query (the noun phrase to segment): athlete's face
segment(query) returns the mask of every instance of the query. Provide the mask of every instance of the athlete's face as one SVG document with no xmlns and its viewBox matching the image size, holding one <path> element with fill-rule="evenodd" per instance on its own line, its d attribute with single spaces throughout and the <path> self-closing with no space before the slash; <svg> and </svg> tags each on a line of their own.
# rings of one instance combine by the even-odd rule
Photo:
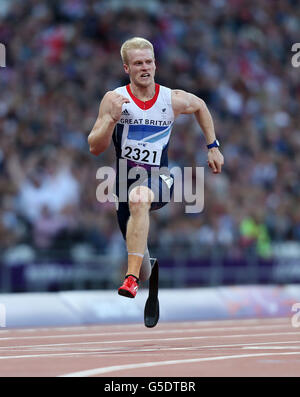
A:
<svg viewBox="0 0 300 397">
<path fill-rule="evenodd" d="M 128 65 L 124 64 L 124 68 L 125 72 L 129 74 L 131 81 L 137 85 L 144 87 L 151 85 L 154 81 L 155 70 L 156 70 L 155 62 L 152 51 L 149 49 L 132 49 L 127 51 Z"/>
</svg>

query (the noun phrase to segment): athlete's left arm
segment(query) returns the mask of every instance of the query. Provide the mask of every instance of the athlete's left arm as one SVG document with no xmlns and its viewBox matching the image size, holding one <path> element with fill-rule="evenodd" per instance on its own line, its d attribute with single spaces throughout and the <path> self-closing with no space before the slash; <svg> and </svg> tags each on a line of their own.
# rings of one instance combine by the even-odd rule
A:
<svg viewBox="0 0 300 397">
<path fill-rule="evenodd" d="M 172 105 L 174 113 L 175 118 L 181 114 L 194 114 L 204 134 L 206 141 L 207 145 L 213 143 L 216 139 L 213 120 L 211 115 L 207 107 L 205 102 L 200 98 L 193 94 L 186 92 L 182 90 L 172 90 Z M 212 169 L 213 173 L 217 174 L 221 172 L 222 167 L 224 163 L 224 158 L 218 147 L 214 147 L 208 150 L 208 166 Z"/>
</svg>

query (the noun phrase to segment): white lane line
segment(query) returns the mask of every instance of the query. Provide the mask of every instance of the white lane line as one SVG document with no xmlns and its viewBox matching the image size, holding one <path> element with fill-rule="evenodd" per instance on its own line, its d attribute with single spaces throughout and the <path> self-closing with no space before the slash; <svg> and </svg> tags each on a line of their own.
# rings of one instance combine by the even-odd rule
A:
<svg viewBox="0 0 300 397">
<path fill-rule="evenodd" d="M 110 349 L 104 349 L 100 351 L 82 352 L 60 353 L 53 353 L 31 354 L 8 356 L 0 356 L 0 360 L 16 359 L 33 358 L 47 358 L 63 356 L 65 357 L 72 356 L 79 356 L 84 355 L 101 357 L 101 355 L 113 354 L 126 353 L 149 352 L 166 350 L 167 351 L 172 350 L 176 351 L 177 350 L 191 350 L 194 348 L 162 348 L 154 348 L 138 349 L 122 351 L 123 350 L 117 351 L 107 351 Z M 232 347 L 236 345 L 224 345 L 224 347 Z M 210 347 L 216 348 L 221 347 L 213 345 L 214 346 L 205 346 Z M 202 362 L 207 360 L 201 359 Z M 282 352 L 278 354 L 283 354 Z M 176 361 L 175 359 L 171 361 Z M 268 354 L 270 353 L 265 353 Z"/>
<path fill-rule="evenodd" d="M 73 352 L 71 353 L 56 353 L 46 354 L 48 353 L 42 354 L 34 354 L 26 355 L 6 356 L 0 356 L 0 360 L 16 359 L 37 358 L 46 358 L 61 356 L 72 356 L 87 355 L 87 352 Z M 92 352 L 94 353 L 89 353 L 89 355 L 97 354 L 97 352 Z"/>
<path fill-rule="evenodd" d="M 277 343 L 278 344 L 286 344 L 295 343 L 295 341 L 285 341 L 283 342 L 268 342 L 252 343 L 244 344 L 240 343 L 234 344 L 212 345 L 204 345 L 189 347 L 163 347 L 159 346 L 151 348 L 142 348 L 144 347 L 133 349 L 128 349 L 124 348 L 123 350 L 115 350 L 115 348 L 103 348 L 96 352 L 94 349 L 88 348 L 89 351 L 93 351 L 99 355 L 111 355 L 123 353 L 153 352 L 158 351 L 158 352 L 165 351 L 197 351 L 199 354 L 199 350 L 208 349 L 232 348 L 251 349 L 251 346 L 256 349 L 264 350 L 270 348 L 267 346 L 263 346 L 265 345 Z M 291 346 L 283 347 L 285 346 L 279 347 L 278 348 L 284 349 L 288 349 L 292 348 Z M 300 346 L 293 346 L 293 348 L 300 350 Z"/>
<path fill-rule="evenodd" d="M 290 345 L 288 346 L 252 346 L 246 346 L 242 347 L 242 349 L 251 350 L 251 349 L 256 350 L 266 350 L 264 349 L 272 350 L 294 349 L 293 350 L 299 349 L 300 351 L 300 345 Z"/>
<path fill-rule="evenodd" d="M 249 326 L 245 327 L 241 326 L 237 326 L 235 327 L 230 327 L 222 328 L 218 327 L 210 328 L 171 329 L 159 330 L 161 329 L 150 331 L 146 329 L 139 331 L 134 331 L 129 333 L 132 335 L 140 335 L 138 334 L 147 335 L 174 334 L 197 332 L 201 333 L 208 332 L 217 332 L 238 331 L 242 331 L 244 330 L 249 331 Z M 15 340 L 42 339 L 50 339 L 69 338 L 84 337 L 119 336 L 124 336 L 124 331 L 122 332 L 112 332 L 90 333 L 71 334 L 51 335 L 45 335 L 37 336 L 39 335 L 22 336 L 0 337 L 0 341 Z M 269 328 L 273 329 L 278 328 L 282 328 L 283 325 L 278 324 L 276 325 L 262 325 L 252 326 L 251 329 L 256 330 L 262 329 L 266 330 Z M 292 328 L 288 324 L 288 329 Z"/>
<path fill-rule="evenodd" d="M 211 361 L 226 360 L 244 358 L 260 357 L 286 355 L 300 355 L 300 351 L 298 352 L 290 352 L 268 353 L 243 354 L 226 356 L 210 357 L 189 359 L 177 360 L 173 360 L 153 362 L 139 363 L 111 366 L 99 368 L 95 368 L 87 370 L 74 372 L 61 375 L 58 377 L 86 377 L 105 374 L 118 371 L 144 368 L 148 367 L 152 367 L 170 365 L 182 364 L 204 362 Z"/>
<path fill-rule="evenodd" d="M 91 352 L 104 354 L 107 353 L 111 354 L 120 353 L 138 352 L 153 351 L 161 351 L 165 350 L 167 351 L 186 350 L 190 351 L 197 350 L 201 350 L 209 348 L 211 349 L 239 347 L 246 348 L 246 346 L 255 346 L 258 350 L 259 346 L 257 345 L 261 345 L 261 349 L 265 349 L 264 345 L 275 344 L 287 344 L 294 343 L 297 341 L 274 341 L 270 342 L 262 342 L 244 343 L 222 344 L 207 345 L 191 346 L 177 347 L 165 346 L 158 345 L 151 348 L 146 348 L 142 346 L 139 348 L 129 349 L 125 347 L 122 349 L 114 347 L 84 347 L 78 346 L 74 347 L 74 344 L 67 344 L 66 347 L 51 345 L 50 346 L 46 345 L 36 346 L 30 347 L 30 349 L 35 351 L 40 350 L 56 351 L 55 350 L 63 351 L 71 350 Z M 4 348 L 9 351 L 13 350 L 15 351 L 22 350 L 25 346 L 16 346 L 12 348 L 10 347 Z"/>
<path fill-rule="evenodd" d="M 210 345 L 191 347 L 163 347 L 159 346 L 152 348 L 140 348 L 134 349 L 114 350 L 117 348 L 101 348 L 101 350 L 95 350 L 94 347 L 91 351 L 84 350 L 84 352 L 58 353 L 51 353 L 29 354 L 9 356 L 0 356 L 0 360 L 14 359 L 35 358 L 48 358 L 60 356 L 67 356 L 82 355 L 95 356 L 100 357 L 101 355 L 127 353 L 151 352 L 160 351 L 176 351 L 185 350 L 189 351 L 199 349 L 211 348 L 215 349 L 220 348 L 224 348 L 241 347 L 243 350 L 247 346 L 256 345 L 254 348 L 259 348 L 257 345 L 265 345 L 273 343 L 282 344 L 289 343 L 293 343 L 296 341 L 286 341 L 280 342 L 265 342 L 244 344 L 242 343 L 232 344 L 214 345 Z M 261 346 L 260 349 L 265 349 L 265 346 Z M 281 347 L 284 349 L 286 347 Z"/>
<path fill-rule="evenodd" d="M 189 347 L 159 347 L 161 346 L 150 348 L 141 348 L 131 349 L 115 350 L 115 348 L 106 348 L 96 351 L 93 349 L 84 350 L 89 354 L 93 352 L 98 356 L 112 355 L 134 353 L 152 352 L 173 351 L 182 351 L 193 352 L 193 351 L 198 353 L 204 349 L 212 349 L 214 350 L 222 348 L 222 349 L 227 348 L 236 348 L 247 349 L 247 348 L 251 349 L 252 343 L 248 344 L 238 344 L 216 345 L 197 346 Z M 260 343 L 262 346 L 253 346 L 253 349 L 262 350 L 269 349 L 268 345 L 267 347 L 263 346 L 265 344 L 276 343 L 293 343 L 296 341 L 291 341 L 287 342 L 264 342 Z M 283 347 L 285 346 L 279 347 L 278 345 L 278 349 L 291 349 L 291 348 L 300 350 L 300 346 L 296 346 L 290 347 L 292 346 Z M 78 350 L 83 350 L 82 348 Z M 254 344 L 258 345 L 258 343 Z M 269 348 L 272 349 L 272 347 Z"/>
<path fill-rule="evenodd" d="M 127 343 L 159 342 L 159 343 L 163 342 L 182 341 L 187 340 L 189 341 L 194 340 L 209 339 L 232 338 L 251 337 L 249 338 L 265 336 L 295 335 L 299 336 L 299 332 L 295 331 L 293 332 L 266 333 L 250 334 L 236 334 L 224 335 L 192 336 L 181 337 L 161 338 L 134 339 L 119 340 L 101 341 L 78 342 L 51 344 L 28 345 L 18 346 L 11 346 L 1 347 L 0 350 L 5 351 L 9 351 L 14 348 L 19 349 L 25 349 L 48 348 L 72 346 L 102 345 L 113 344 L 117 345 Z"/>
</svg>

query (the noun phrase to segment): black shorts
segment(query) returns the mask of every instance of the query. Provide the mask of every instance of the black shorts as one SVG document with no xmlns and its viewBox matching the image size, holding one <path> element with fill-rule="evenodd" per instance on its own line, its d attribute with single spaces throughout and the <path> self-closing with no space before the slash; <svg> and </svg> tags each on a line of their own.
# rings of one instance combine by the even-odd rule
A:
<svg viewBox="0 0 300 397">
<path fill-rule="evenodd" d="M 158 210 L 170 202 L 173 193 L 174 183 L 174 178 L 172 174 L 161 174 L 156 178 L 151 179 L 150 175 L 146 178 L 136 183 L 136 181 L 127 181 L 128 183 L 126 187 L 126 201 L 123 202 L 119 200 L 120 194 L 120 184 L 116 182 L 116 203 L 117 215 L 118 223 L 124 239 L 126 239 L 126 232 L 127 224 L 130 214 L 128 202 L 128 196 L 132 188 L 136 186 L 147 186 L 153 191 L 154 195 L 154 199 L 151 204 L 150 211 Z"/>
</svg>

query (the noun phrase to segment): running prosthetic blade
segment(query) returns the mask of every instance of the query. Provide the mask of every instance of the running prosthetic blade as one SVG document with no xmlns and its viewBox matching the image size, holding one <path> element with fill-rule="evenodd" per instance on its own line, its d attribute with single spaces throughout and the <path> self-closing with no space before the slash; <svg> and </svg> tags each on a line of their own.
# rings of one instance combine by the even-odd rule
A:
<svg viewBox="0 0 300 397">
<path fill-rule="evenodd" d="M 159 305 L 158 294 L 159 272 L 159 266 L 156 258 L 151 259 L 152 270 L 149 282 L 149 293 L 148 298 L 145 305 L 144 314 L 144 323 L 146 327 L 150 328 L 155 327 L 159 319 Z"/>
</svg>

